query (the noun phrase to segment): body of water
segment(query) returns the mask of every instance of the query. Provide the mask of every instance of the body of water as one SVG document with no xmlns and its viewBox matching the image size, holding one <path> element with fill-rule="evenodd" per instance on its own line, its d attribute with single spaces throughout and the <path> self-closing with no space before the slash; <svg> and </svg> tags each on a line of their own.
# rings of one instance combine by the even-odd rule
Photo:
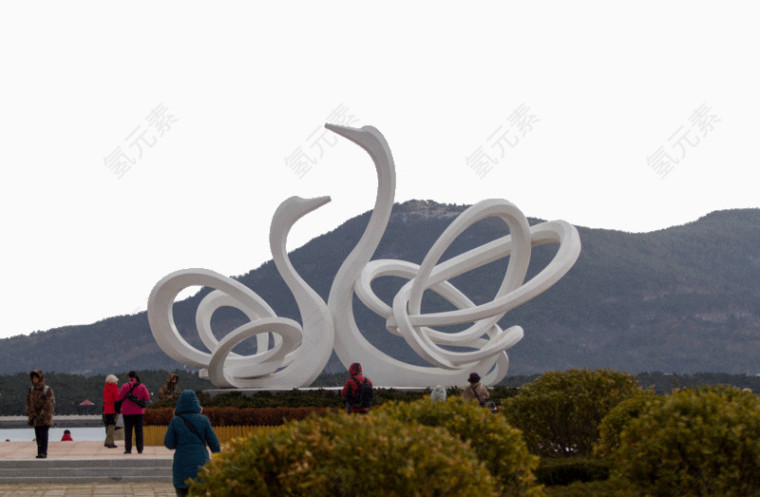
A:
<svg viewBox="0 0 760 497">
<path fill-rule="evenodd" d="M 60 441 L 65 429 L 70 429 L 73 440 L 78 441 L 101 441 L 105 440 L 105 429 L 103 426 L 99 427 L 57 427 L 50 427 L 49 434 L 49 442 L 55 442 Z M 35 438 L 34 428 L 18 428 L 0 429 L 0 442 L 8 441 L 17 442 L 32 442 Z"/>
</svg>

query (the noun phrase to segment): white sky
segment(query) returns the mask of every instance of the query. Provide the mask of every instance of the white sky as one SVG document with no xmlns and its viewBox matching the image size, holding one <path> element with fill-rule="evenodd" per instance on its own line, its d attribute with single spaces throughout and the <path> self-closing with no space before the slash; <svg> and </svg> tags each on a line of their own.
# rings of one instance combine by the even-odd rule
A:
<svg viewBox="0 0 760 497">
<path fill-rule="evenodd" d="M 332 195 L 333 201 L 297 224 L 288 243 L 291 250 L 372 207 L 376 185 L 373 164 L 359 148 L 345 141 L 318 142 L 313 132 L 337 109 L 355 125 L 372 124 L 386 134 L 397 164 L 397 202 L 415 198 L 467 204 L 494 197 L 511 200 L 528 216 L 564 220 L 584 226 L 643 232 L 688 222 L 716 209 L 759 207 L 757 187 L 760 72 L 757 68 L 758 10 L 753 2 L 642 1 L 470 2 L 229 2 L 163 1 L 165 2 L 7 2 L 0 5 L 0 187 L 3 275 L 0 338 L 144 310 L 150 289 L 165 274 L 187 267 L 204 267 L 229 275 L 240 275 L 268 260 L 268 228 L 275 207 L 288 196 Z M 317 163 L 301 178 L 286 166 L 286 158 L 301 147 Z M 680 162 L 662 178 L 647 164 L 660 148 Z M 480 146 L 496 163 L 481 179 L 466 163 Z M 106 167 L 106 158 L 119 149 L 135 163 L 120 177 Z M 148 116 L 162 105 L 171 129 L 158 129 Z M 520 107 L 528 112 L 522 126 L 510 117 Z M 693 115 L 705 104 L 702 121 Z"/>
</svg>

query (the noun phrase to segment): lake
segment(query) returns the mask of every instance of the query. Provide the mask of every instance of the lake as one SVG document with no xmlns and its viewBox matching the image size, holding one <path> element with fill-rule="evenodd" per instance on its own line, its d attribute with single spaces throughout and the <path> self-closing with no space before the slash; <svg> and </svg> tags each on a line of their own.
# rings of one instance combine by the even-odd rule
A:
<svg viewBox="0 0 760 497">
<path fill-rule="evenodd" d="M 103 426 L 99 427 L 68 427 L 51 427 L 49 431 L 49 442 L 60 441 L 65 429 L 70 429 L 72 437 L 75 441 L 103 441 L 105 438 L 105 429 Z M 8 440 L 15 442 L 29 442 L 35 440 L 35 433 L 33 428 L 10 428 L 8 429 L 0 429 L 0 443 Z"/>
</svg>

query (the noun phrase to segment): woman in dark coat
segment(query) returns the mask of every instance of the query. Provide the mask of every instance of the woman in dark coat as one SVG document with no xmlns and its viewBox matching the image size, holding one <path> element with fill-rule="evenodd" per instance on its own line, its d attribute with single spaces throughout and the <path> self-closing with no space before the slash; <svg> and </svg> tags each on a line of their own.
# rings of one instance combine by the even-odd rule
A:
<svg viewBox="0 0 760 497">
<path fill-rule="evenodd" d="M 173 484 L 179 497 L 187 494 L 189 485 L 185 480 L 195 478 L 200 467 L 210 460 L 206 445 L 214 452 L 220 452 L 220 444 L 208 418 L 201 414 L 201 405 L 194 392 L 190 390 L 184 390 L 181 394 L 175 408 L 174 416 L 170 422 L 164 440 L 164 445 L 170 449 L 176 449 L 173 462 Z"/>
<path fill-rule="evenodd" d="M 45 384 L 44 376 L 41 370 L 35 370 L 30 373 L 30 377 L 32 384 L 27 393 L 25 409 L 29 425 L 34 427 L 38 453 L 36 458 L 46 458 L 48 446 L 48 432 L 50 427 L 53 423 L 53 419 L 55 399 L 52 388 Z"/>
</svg>

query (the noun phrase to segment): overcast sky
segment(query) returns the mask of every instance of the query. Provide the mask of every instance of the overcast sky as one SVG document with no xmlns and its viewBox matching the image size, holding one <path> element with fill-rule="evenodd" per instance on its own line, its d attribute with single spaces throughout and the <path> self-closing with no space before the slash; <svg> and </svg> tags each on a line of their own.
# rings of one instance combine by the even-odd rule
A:
<svg viewBox="0 0 760 497">
<path fill-rule="evenodd" d="M 641 1 L 629 2 L 261 2 L 97 2 L 14 2 L 0 5 L 0 141 L 3 281 L 0 338 L 145 310 L 148 293 L 161 277 L 179 268 L 200 267 L 238 276 L 269 260 L 268 229 L 275 208 L 286 197 L 330 195 L 333 201 L 296 224 L 288 246 L 291 250 L 372 207 L 376 185 L 374 167 L 362 150 L 320 128 L 326 121 L 357 126 L 372 124 L 386 135 L 397 166 L 397 201 L 420 199 L 469 204 L 485 198 L 507 198 L 528 216 L 566 220 L 577 225 L 633 231 L 650 231 L 688 222 L 717 209 L 760 207 L 757 189 L 760 72 L 757 68 L 757 8 L 754 2 Z"/>
</svg>

